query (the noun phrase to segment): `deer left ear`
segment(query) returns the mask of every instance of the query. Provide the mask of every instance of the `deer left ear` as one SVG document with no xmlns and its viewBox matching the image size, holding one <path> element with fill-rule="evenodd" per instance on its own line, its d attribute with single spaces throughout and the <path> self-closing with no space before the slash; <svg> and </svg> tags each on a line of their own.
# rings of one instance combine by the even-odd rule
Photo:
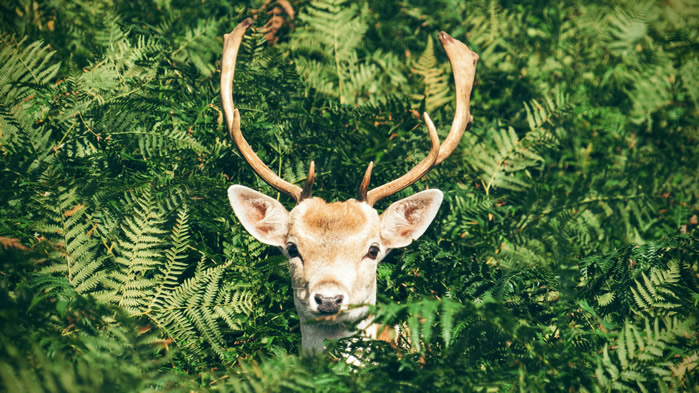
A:
<svg viewBox="0 0 699 393">
<path fill-rule="evenodd" d="M 383 245 L 390 249 L 403 247 L 407 246 L 422 235 L 430 225 L 437 213 L 443 199 L 443 195 L 440 190 L 434 189 L 421 192 L 393 203 L 381 216 L 381 237 Z"/>
<path fill-rule="evenodd" d="M 280 247 L 284 245 L 288 234 L 289 213 L 280 202 L 270 197 L 249 188 L 239 185 L 233 185 L 228 190 L 228 196 L 232 207 L 236 215 L 246 230 L 253 236 L 261 242 L 270 245 Z"/>
</svg>

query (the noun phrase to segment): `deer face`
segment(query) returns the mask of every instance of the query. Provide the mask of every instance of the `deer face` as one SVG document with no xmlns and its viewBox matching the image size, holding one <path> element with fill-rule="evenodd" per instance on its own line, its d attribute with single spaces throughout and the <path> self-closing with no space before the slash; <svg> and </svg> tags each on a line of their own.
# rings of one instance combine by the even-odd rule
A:
<svg viewBox="0 0 699 393">
<path fill-rule="evenodd" d="M 290 217 L 289 234 L 284 247 L 285 254 L 289 258 L 295 304 L 300 317 L 306 320 L 334 314 L 342 310 L 341 319 L 353 322 L 365 316 L 365 309 L 353 308 L 349 307 L 364 304 L 375 304 L 376 292 L 376 267 L 379 260 L 381 243 L 378 213 L 365 204 L 352 200 L 344 202 L 328 203 L 318 198 L 312 198 L 304 201 L 291 211 Z"/>
<path fill-rule="evenodd" d="M 246 187 L 237 185 L 229 188 L 229 199 L 236 214 L 247 231 L 263 243 L 279 247 L 289 260 L 295 304 L 302 322 L 321 319 L 328 316 L 339 315 L 324 325 L 356 322 L 366 317 L 367 308 L 358 306 L 376 303 L 376 266 L 391 249 L 406 246 L 423 234 L 435 216 L 442 201 L 442 193 L 438 190 L 424 191 L 392 204 L 381 216 L 369 204 L 352 199 L 344 202 L 327 203 L 318 197 L 304 200 L 289 212 L 276 200 Z"/>
<path fill-rule="evenodd" d="M 305 185 L 301 188 L 282 179 L 262 162 L 243 137 L 240 127 L 240 113 L 233 105 L 232 88 L 237 53 L 246 30 L 253 22 L 247 18 L 230 34 L 225 35 L 221 71 L 221 98 L 230 134 L 242 156 L 258 175 L 275 188 L 293 197 L 298 204 L 289 212 L 277 200 L 241 185 L 231 186 L 227 193 L 235 213 L 247 231 L 261 242 L 280 248 L 289 260 L 295 304 L 301 321 L 302 345 L 305 353 L 314 353 L 323 350 L 323 339 L 345 337 L 354 333 L 352 328 L 347 326 L 359 322 L 359 328 L 366 328 L 371 319 L 367 318 L 368 306 L 376 302 L 376 266 L 391 249 L 406 246 L 423 234 L 436 215 L 442 200 L 442 193 L 438 190 L 427 190 L 395 202 L 380 215 L 373 207 L 376 202 L 413 184 L 452 153 L 465 131 L 473 121 L 468 108 L 478 56 L 462 43 L 441 32 L 439 38 L 451 62 L 456 88 L 456 113 L 448 136 L 441 145 L 435 128 L 426 112 L 424 117 L 431 141 L 431 149 L 424 159 L 402 177 L 368 191 L 373 164 L 369 164 L 359 188 L 359 198 L 330 203 L 310 197 L 315 175 L 314 162 L 310 163 Z"/>
</svg>

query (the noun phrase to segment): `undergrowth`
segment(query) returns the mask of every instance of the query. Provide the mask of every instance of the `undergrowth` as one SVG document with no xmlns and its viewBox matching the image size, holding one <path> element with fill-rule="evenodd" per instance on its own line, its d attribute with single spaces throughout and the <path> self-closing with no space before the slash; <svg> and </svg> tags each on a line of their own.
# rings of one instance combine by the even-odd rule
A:
<svg viewBox="0 0 699 393">
<path fill-rule="evenodd" d="M 262 31 L 274 2 L 103 1 L 99 2 L 0 0 L 0 254 L 0 387 L 9 392 L 182 391 L 472 391 L 679 392 L 696 390 L 698 355 L 697 156 L 697 28 L 699 9 L 692 1 L 628 2 L 401 1 L 357 2 L 334 0 L 279 2 L 284 22 L 270 46 Z M 285 257 L 248 236 L 231 211 L 224 191 L 232 184 L 242 184 L 278 196 L 248 168 L 228 138 L 218 98 L 222 36 L 247 16 L 255 16 L 257 31 L 246 35 L 238 61 L 234 92 L 246 137 L 263 160 L 290 182 L 303 182 L 308 161 L 315 160 L 318 175 L 314 194 L 333 201 L 354 197 L 367 162 L 375 161 L 374 183 L 384 183 L 407 171 L 426 154 L 428 141 L 419 113 L 428 110 L 443 137 L 453 117 L 454 95 L 448 62 L 435 37 L 443 29 L 480 55 L 471 111 L 476 121 L 451 157 L 395 199 L 428 187 L 443 189 L 446 198 L 430 230 L 409 248 L 393 251 L 379 266 L 377 320 L 400 328 L 399 344 L 350 340 L 328 343 L 329 351 L 316 358 L 299 358 L 300 334 Z M 363 364 L 358 367 L 343 361 L 350 353 Z"/>
</svg>

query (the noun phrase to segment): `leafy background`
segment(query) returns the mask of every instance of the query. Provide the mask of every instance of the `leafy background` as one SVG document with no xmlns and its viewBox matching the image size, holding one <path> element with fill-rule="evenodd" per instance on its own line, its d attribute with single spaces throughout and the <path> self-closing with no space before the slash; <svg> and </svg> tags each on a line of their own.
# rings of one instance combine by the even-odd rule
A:
<svg viewBox="0 0 699 393">
<path fill-rule="evenodd" d="M 0 0 L 0 261 L 0 387 L 9 392 L 183 391 L 552 391 L 694 391 L 698 377 L 697 167 L 698 32 L 699 8 L 696 1 L 454 1 L 448 0 L 360 1 L 156 1 Z M 248 16 L 256 17 L 257 32 L 247 35 L 238 62 L 234 92 L 247 138 L 265 161 L 289 181 L 301 182 L 311 158 L 319 169 L 315 194 L 331 201 L 353 197 L 366 164 L 375 160 L 375 184 L 395 178 L 423 157 L 429 144 L 419 113 L 429 111 L 443 137 L 448 131 L 454 104 L 449 64 L 435 37 L 441 29 L 466 43 L 481 56 L 471 105 L 475 123 L 453 155 L 421 181 L 377 207 L 429 186 L 444 190 L 446 199 L 431 229 L 409 248 L 394 251 L 379 267 L 377 319 L 403 330 L 398 343 L 350 341 L 329 343 L 327 354 L 310 360 L 298 357 L 300 335 L 284 257 L 252 239 L 235 219 L 224 192 L 230 184 L 243 184 L 277 196 L 247 167 L 227 137 L 219 102 L 219 61 L 223 35 Z M 351 353 L 362 366 L 344 362 Z"/>
</svg>

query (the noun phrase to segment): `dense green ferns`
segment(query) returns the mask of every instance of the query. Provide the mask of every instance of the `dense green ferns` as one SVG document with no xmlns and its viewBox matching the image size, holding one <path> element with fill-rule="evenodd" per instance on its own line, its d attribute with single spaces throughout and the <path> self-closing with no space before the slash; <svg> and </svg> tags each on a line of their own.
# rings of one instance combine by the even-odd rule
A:
<svg viewBox="0 0 699 393">
<path fill-rule="evenodd" d="M 698 357 L 697 172 L 698 8 L 692 1 L 541 2 L 421 0 L 356 2 L 333 0 L 279 2 L 284 27 L 276 32 L 277 46 L 268 45 L 262 30 L 276 1 L 40 1 L 0 0 L 0 361 L 0 390 L 37 392 L 152 391 L 296 391 L 679 392 L 696 390 Z M 420 113 L 428 110 L 443 138 L 451 125 L 454 95 L 448 60 L 435 40 L 440 29 L 467 43 L 480 57 L 471 107 L 475 122 L 451 157 L 395 199 L 428 187 L 443 189 L 446 198 L 430 230 L 409 248 L 394 251 L 379 265 L 377 319 L 401 332 L 395 343 L 348 340 L 328 343 L 328 352 L 313 360 L 297 357 L 300 337 L 284 256 L 249 237 L 232 213 L 224 191 L 233 183 L 278 195 L 252 173 L 229 141 L 219 103 L 219 60 L 223 34 L 251 15 L 257 28 L 244 37 L 233 89 L 245 136 L 266 163 L 290 182 L 302 182 L 310 159 L 318 167 L 314 194 L 332 201 L 354 197 L 367 162 L 375 161 L 374 183 L 386 182 L 405 172 L 426 155 L 429 143 Z M 352 354 L 362 366 L 343 361 Z"/>
</svg>

